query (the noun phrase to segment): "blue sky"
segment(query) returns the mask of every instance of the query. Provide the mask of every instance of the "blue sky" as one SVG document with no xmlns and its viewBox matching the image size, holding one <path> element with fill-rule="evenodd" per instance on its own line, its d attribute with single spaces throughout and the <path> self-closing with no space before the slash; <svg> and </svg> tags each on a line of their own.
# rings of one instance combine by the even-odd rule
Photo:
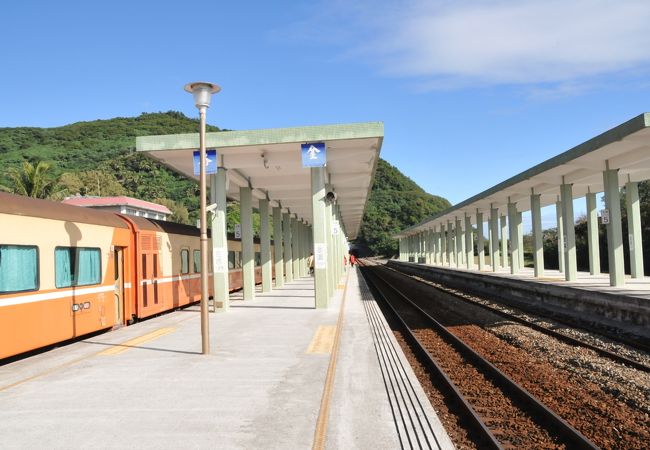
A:
<svg viewBox="0 0 650 450">
<path fill-rule="evenodd" d="M 386 125 L 382 156 L 428 191 L 456 203 L 650 109 L 650 3 L 646 0 L 527 0 L 335 1 L 167 2 L 163 1 L 39 2 L 26 0 L 4 4 L 0 18 L 0 127 L 30 126 L 51 127 L 74 122 L 176 109 L 190 116 L 197 115 L 190 96 L 181 89 L 188 81 L 207 80 L 223 86 L 208 113 L 208 122 L 232 130 L 380 120 Z"/>
</svg>

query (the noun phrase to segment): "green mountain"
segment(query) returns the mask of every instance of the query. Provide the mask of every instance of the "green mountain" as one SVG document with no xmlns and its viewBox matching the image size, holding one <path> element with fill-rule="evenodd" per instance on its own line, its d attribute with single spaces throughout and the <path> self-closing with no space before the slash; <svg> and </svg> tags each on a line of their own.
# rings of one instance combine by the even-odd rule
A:
<svg viewBox="0 0 650 450">
<path fill-rule="evenodd" d="M 413 181 L 404 175 L 395 167 L 380 158 L 373 186 L 363 219 L 359 236 L 356 243 L 368 247 L 371 254 L 390 256 L 396 255 L 398 251 L 398 243 L 391 236 L 403 229 L 420 222 L 425 218 L 443 210 L 451 206 L 448 200 L 438 196 L 428 194 Z"/>
<path fill-rule="evenodd" d="M 0 128 L 0 184 L 10 188 L 12 184 L 11 174 L 20 170 L 25 161 L 35 166 L 41 161 L 49 164 L 51 176 L 59 179 L 60 185 L 69 196 L 78 193 L 88 195 L 127 195 L 146 200 L 162 202 L 175 213 L 173 219 L 187 223 L 195 223 L 199 209 L 198 187 L 196 183 L 183 177 L 141 154 L 135 153 L 135 136 L 197 132 L 198 120 L 189 118 L 178 112 L 170 111 L 165 113 L 144 113 L 137 117 L 82 122 L 54 128 L 23 127 L 19 128 Z M 423 219 L 449 206 L 448 200 L 426 193 L 416 184 L 384 160 L 380 160 L 358 242 L 375 254 L 394 255 L 398 244 L 390 238 L 392 234 Z M 229 229 L 237 221 L 238 205 L 233 204 L 229 216 Z M 220 131 L 218 127 L 208 126 L 208 131 Z"/>
</svg>

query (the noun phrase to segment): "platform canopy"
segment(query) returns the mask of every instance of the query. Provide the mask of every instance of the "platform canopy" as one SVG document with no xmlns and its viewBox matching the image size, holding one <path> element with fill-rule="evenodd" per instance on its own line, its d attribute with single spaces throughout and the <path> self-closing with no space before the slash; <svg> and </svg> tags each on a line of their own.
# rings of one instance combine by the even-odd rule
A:
<svg viewBox="0 0 650 450">
<path fill-rule="evenodd" d="M 253 197 L 259 199 L 269 198 L 271 206 L 279 206 L 308 223 L 312 223 L 312 203 L 310 168 L 302 168 L 301 144 L 322 142 L 326 144 L 327 161 L 326 169 L 330 184 L 336 195 L 348 239 L 355 239 L 358 233 L 375 172 L 383 139 L 383 122 L 367 122 L 362 123 L 237 131 L 211 132 L 206 134 L 206 147 L 217 151 L 218 167 L 228 169 L 228 198 L 239 200 L 239 186 L 249 186 L 253 188 Z M 198 133 L 139 137 L 136 140 L 136 150 L 144 153 L 189 178 L 198 179 L 193 170 L 193 151 L 199 148 L 199 137 Z"/>
<path fill-rule="evenodd" d="M 622 186 L 629 181 L 642 181 L 650 179 L 650 113 L 644 113 L 581 144 L 510 178 L 405 230 L 393 237 L 400 238 L 419 233 L 441 224 L 469 215 L 475 225 L 477 210 L 489 214 L 491 208 L 498 208 L 501 214 L 505 214 L 508 202 L 516 203 L 518 211 L 530 210 L 530 194 L 540 194 L 541 206 L 553 205 L 559 198 L 561 184 L 571 184 L 573 198 L 580 198 L 589 193 L 604 192 L 603 173 L 606 169 L 618 169 L 619 186 Z M 526 152 L 525 143 L 523 143 L 521 152 Z"/>
</svg>

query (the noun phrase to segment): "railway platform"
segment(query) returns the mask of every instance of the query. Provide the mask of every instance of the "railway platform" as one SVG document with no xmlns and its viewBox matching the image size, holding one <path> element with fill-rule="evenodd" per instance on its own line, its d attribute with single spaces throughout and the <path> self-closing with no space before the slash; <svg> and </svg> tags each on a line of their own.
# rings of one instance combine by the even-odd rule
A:
<svg viewBox="0 0 650 450">
<path fill-rule="evenodd" d="M 255 300 L 242 301 L 234 295 L 229 312 L 210 314 L 211 355 L 201 355 L 200 320 L 198 306 L 180 310 L 0 366 L 0 447 L 5 448 L 370 448 L 453 448 L 361 276 L 353 269 L 326 309 L 316 309 L 312 278 L 301 278 L 269 293 L 256 292 Z"/>
<path fill-rule="evenodd" d="M 644 277 L 634 279 L 627 276 L 625 285 L 620 287 L 610 286 L 608 274 L 594 275 L 584 272 L 578 272 L 576 281 L 565 281 L 562 273 L 556 270 L 545 270 L 543 277 L 535 277 L 532 268 L 524 268 L 512 275 L 507 267 L 493 271 L 488 264 L 483 271 L 438 265 L 431 265 L 390 260 L 388 264 L 411 273 L 417 273 L 430 279 L 439 281 L 451 287 L 456 287 L 471 291 L 477 295 L 486 294 L 496 295 L 516 303 L 523 303 L 607 327 L 622 332 L 650 338 L 648 327 L 650 323 L 650 278 Z"/>
</svg>

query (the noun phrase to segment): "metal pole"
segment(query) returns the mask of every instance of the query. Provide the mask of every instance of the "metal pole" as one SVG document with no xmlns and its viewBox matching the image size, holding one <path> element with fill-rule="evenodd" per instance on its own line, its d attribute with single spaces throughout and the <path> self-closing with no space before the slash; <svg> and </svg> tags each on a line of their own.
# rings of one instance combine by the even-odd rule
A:
<svg viewBox="0 0 650 450">
<path fill-rule="evenodd" d="M 210 351 L 209 344 L 208 298 L 208 244 L 207 231 L 206 208 L 206 150 L 205 143 L 206 121 L 206 106 L 199 107 L 200 117 L 200 238 L 201 270 L 200 274 L 201 280 L 201 303 L 200 301 L 201 319 L 202 353 L 208 355 Z"/>
</svg>

